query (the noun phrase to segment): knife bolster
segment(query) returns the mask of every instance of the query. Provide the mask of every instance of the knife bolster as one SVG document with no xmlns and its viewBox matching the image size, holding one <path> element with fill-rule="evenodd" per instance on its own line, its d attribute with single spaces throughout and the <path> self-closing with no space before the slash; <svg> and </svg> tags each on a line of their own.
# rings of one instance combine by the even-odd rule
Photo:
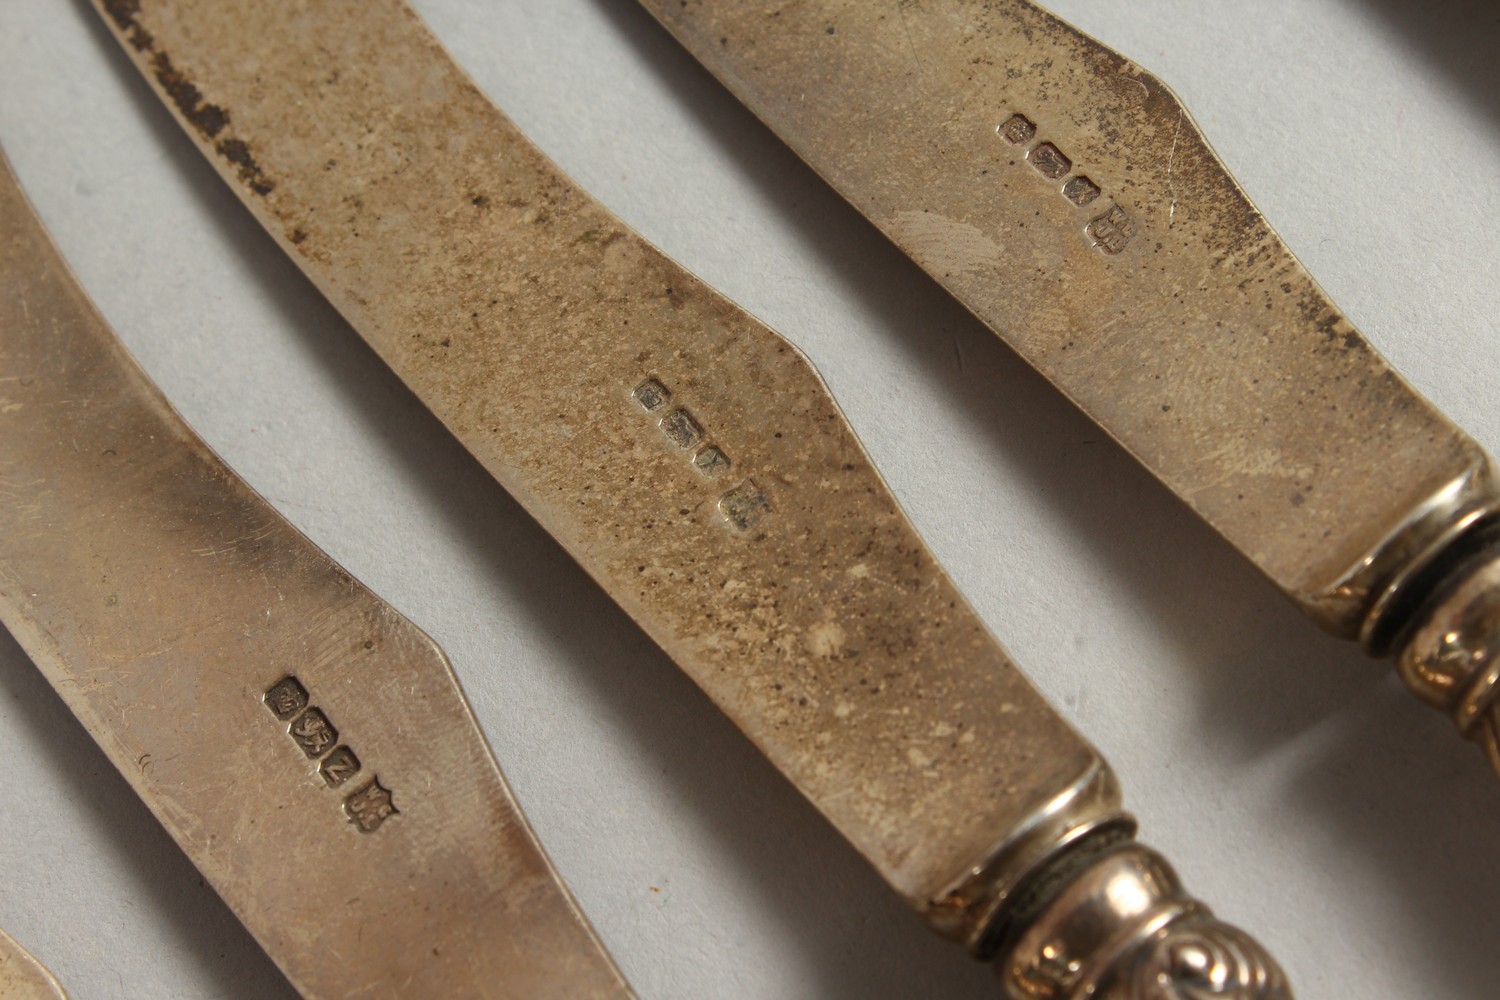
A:
<svg viewBox="0 0 1500 1000">
<path fill-rule="evenodd" d="M 1419 508 L 1348 576 L 1336 591 L 1365 605 L 1357 632 L 1361 645 L 1375 658 L 1394 654 L 1402 680 L 1423 701 L 1452 717 L 1461 734 L 1481 747 L 1494 770 L 1500 775 L 1500 488 L 1488 457 L 1483 458 Z"/>
<path fill-rule="evenodd" d="M 1471 442 L 1466 461 L 1446 479 L 1416 490 L 1399 513 L 1392 511 L 1383 529 L 1369 534 L 1374 543 L 1330 565 L 1309 565 L 1297 581 L 1271 576 L 1313 622 L 1336 635 L 1359 642 L 1372 657 L 1385 657 L 1412 621 L 1415 612 L 1450 575 L 1455 554 L 1462 552 L 1478 530 L 1500 518 L 1500 482 L 1492 462 L 1477 444 Z M 1264 570 L 1265 564 L 1255 553 L 1245 553 Z"/>
<path fill-rule="evenodd" d="M 1345 579 L 1338 590 L 1358 597 L 1362 606 L 1357 632 L 1359 642 L 1372 656 L 1383 657 L 1398 649 L 1411 630 L 1418 626 L 1434 599 L 1450 591 L 1454 583 L 1463 578 L 1479 556 L 1500 544 L 1500 487 L 1487 457 L 1420 506 L 1370 554 L 1360 561 L 1359 568 Z"/>
<path fill-rule="evenodd" d="M 1291 990 L 1280 967 L 1253 938 L 1213 917 L 1207 906 L 1187 895 L 1171 866 L 1157 853 L 1129 839 L 1103 845 L 1080 845 L 1081 859 L 1066 859 L 1057 873 L 1045 873 L 1037 887 L 1038 898 L 1026 921 L 1006 941 L 994 968 L 1007 995 L 1015 1000 L 1208 1000 L 1291 1000 Z"/>
<path fill-rule="evenodd" d="M 991 960 L 1022 898 L 1034 896 L 1030 889 L 1042 873 L 1057 870 L 1061 859 L 1087 854 L 1086 845 L 1113 843 L 1133 837 L 1136 827 L 1135 819 L 1122 811 L 1118 780 L 1103 759 L 1095 756 L 1089 767 L 1043 807 L 1035 811 L 1030 820 L 1016 827 L 985 857 L 922 908 L 930 927 L 943 937 L 962 943 L 979 961 Z"/>
</svg>

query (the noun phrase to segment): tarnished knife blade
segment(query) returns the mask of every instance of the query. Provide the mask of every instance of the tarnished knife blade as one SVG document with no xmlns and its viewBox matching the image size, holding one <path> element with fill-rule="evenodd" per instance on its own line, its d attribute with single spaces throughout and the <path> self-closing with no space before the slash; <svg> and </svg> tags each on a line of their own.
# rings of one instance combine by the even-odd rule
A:
<svg viewBox="0 0 1500 1000">
<path fill-rule="evenodd" d="M 0 929 L 0 998 L 7 1000 L 68 1000 L 61 986 L 46 968 L 4 931 Z"/>
<path fill-rule="evenodd" d="M 894 0 L 888 3 L 806 0 L 797 3 L 642 0 L 689 50 L 864 215 L 1093 418 L 1321 625 L 1383 654 L 1426 619 L 1436 635 L 1464 634 L 1446 653 L 1411 642 L 1401 670 L 1422 697 L 1452 714 L 1500 770 L 1500 678 L 1482 669 L 1500 635 L 1475 623 L 1498 598 L 1486 584 L 1435 609 L 1490 542 L 1500 494 L 1484 451 L 1404 382 L 1339 312 L 1230 177 L 1178 99 L 1153 75 L 1026 0 Z"/>
<path fill-rule="evenodd" d="M 558 879 L 514 802 L 441 652 L 426 636 L 332 562 L 221 463 L 175 414 L 95 312 L 0 160 L 0 617 L 113 762 L 296 987 L 308 998 L 449 997 L 626 998 L 629 990 Z"/>
<path fill-rule="evenodd" d="M 926 907 L 994 849 L 1003 835 L 1069 788 L 1102 780 L 1097 754 L 1032 690 L 936 565 L 868 461 L 813 369 L 788 343 L 673 264 L 561 176 L 480 93 L 403 3 L 385 0 L 357 5 L 214 1 L 102 4 L 136 60 L 258 217 L 430 408 L 908 897 Z"/>
<path fill-rule="evenodd" d="M 1108 767 L 1022 678 L 931 557 L 868 461 L 814 370 L 792 346 L 661 255 L 562 176 L 477 89 L 403 2 L 114 2 L 98 3 L 141 70 L 252 211 L 416 393 L 718 703 L 915 908 L 984 958 L 1000 954 L 1002 980 L 1030 996 L 1133 996 L 1138 973 L 1198 989 L 1198 978 L 1283 997 L 1284 978 L 1260 948 L 1192 902 L 1162 860 L 1134 843 Z M 1190 968 L 1173 958 L 1183 945 L 1204 959 Z"/>
</svg>

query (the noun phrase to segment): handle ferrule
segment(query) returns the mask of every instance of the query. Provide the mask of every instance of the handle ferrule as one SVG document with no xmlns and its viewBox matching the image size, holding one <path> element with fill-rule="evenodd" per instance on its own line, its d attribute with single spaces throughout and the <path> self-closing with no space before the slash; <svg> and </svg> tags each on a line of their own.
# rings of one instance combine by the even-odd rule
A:
<svg viewBox="0 0 1500 1000">
<path fill-rule="evenodd" d="M 994 968 L 1012 1000 L 1292 1000 L 1286 976 L 1267 952 L 1245 933 L 1216 919 L 1205 905 L 1187 895 L 1171 866 L 1157 853 L 1135 842 L 1115 843 L 1090 858 L 1044 902 L 1003 951 Z"/>
</svg>

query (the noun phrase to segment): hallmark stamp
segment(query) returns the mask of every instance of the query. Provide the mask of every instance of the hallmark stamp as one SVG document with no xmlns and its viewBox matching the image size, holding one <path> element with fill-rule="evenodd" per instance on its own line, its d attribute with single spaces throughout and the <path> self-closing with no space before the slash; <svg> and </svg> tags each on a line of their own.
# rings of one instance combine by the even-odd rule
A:
<svg viewBox="0 0 1500 1000">
<path fill-rule="evenodd" d="M 339 787 L 360 771 L 361 766 L 357 757 L 349 747 L 340 745 L 325 758 L 320 766 L 320 774 L 330 787 Z"/>
<path fill-rule="evenodd" d="M 371 833 L 378 829 L 389 817 L 399 812 L 394 805 L 391 791 L 381 786 L 378 776 L 346 797 L 343 807 L 350 819 L 362 833 Z"/>
<path fill-rule="evenodd" d="M 693 457 L 693 463 L 700 473 L 711 479 L 716 479 L 729 469 L 731 464 L 727 456 L 716 446 L 710 445 L 697 451 Z"/>
<path fill-rule="evenodd" d="M 678 447 L 682 449 L 692 448 L 702 440 L 703 434 L 702 428 L 686 410 L 679 408 L 667 414 L 660 422 L 660 427 L 664 434 Z"/>
<path fill-rule="evenodd" d="M 1013 145 L 1020 145 L 1030 142 L 1035 136 L 1037 129 L 1036 125 L 1025 116 L 1020 114 L 1014 114 L 999 126 L 997 131 L 1005 140 Z"/>
<path fill-rule="evenodd" d="M 1100 188 L 1086 176 L 1079 175 L 1072 178 L 1064 185 L 1063 192 L 1064 196 L 1075 205 L 1079 207 L 1087 206 L 1097 199 L 1102 193 Z"/>
<path fill-rule="evenodd" d="M 719 509 L 735 527 L 741 530 L 748 530 L 761 521 L 771 510 L 771 505 L 764 491 L 751 479 L 747 479 L 738 486 L 724 494 L 719 501 Z"/>
<path fill-rule="evenodd" d="M 300 713 L 308 705 L 309 697 L 306 690 L 295 677 L 288 676 L 267 690 L 262 700 L 279 720 L 288 721 Z"/>
<path fill-rule="evenodd" d="M 320 760 L 318 773 L 329 788 L 340 788 L 356 776 L 362 768 L 359 758 L 349 746 L 338 744 L 339 734 L 322 710 L 309 704 L 310 697 L 306 688 L 296 677 L 287 675 L 266 690 L 261 700 L 278 720 L 288 723 L 286 732 L 309 760 Z M 374 832 L 389 816 L 400 812 L 393 805 L 390 790 L 380 785 L 377 777 L 345 798 L 344 808 L 350 818 L 363 833 Z"/>
<path fill-rule="evenodd" d="M 637 387 L 633 393 L 635 399 L 647 412 L 654 412 L 667 404 L 672 397 L 671 392 L 660 382 L 654 379 L 650 379 Z"/>
<path fill-rule="evenodd" d="M 1127 214 L 1116 205 L 1112 205 L 1106 213 L 1092 220 L 1086 228 L 1086 232 L 1095 246 L 1108 255 L 1117 255 L 1123 251 L 1134 235 L 1134 224 Z"/>
<path fill-rule="evenodd" d="M 316 759 L 332 748 L 338 739 L 338 733 L 319 709 L 313 707 L 308 709 L 292 723 L 289 731 L 294 740 L 309 758 Z"/>
<path fill-rule="evenodd" d="M 1072 161 L 1050 142 L 1043 142 L 1032 149 L 1028 154 L 1028 159 L 1041 174 L 1049 179 L 1058 180 L 1067 175 L 1072 170 Z"/>
</svg>

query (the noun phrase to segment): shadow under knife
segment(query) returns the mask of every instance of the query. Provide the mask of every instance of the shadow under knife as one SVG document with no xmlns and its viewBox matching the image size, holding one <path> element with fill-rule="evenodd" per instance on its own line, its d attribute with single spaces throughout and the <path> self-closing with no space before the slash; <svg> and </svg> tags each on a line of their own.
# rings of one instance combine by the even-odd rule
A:
<svg viewBox="0 0 1500 1000">
<path fill-rule="evenodd" d="M 967 962 L 961 951 L 931 936 L 853 851 L 680 671 L 479 465 L 344 322 L 263 231 L 167 114 L 85 0 L 74 0 L 91 24 L 91 38 L 180 179 L 185 196 L 201 203 L 237 255 L 237 262 L 291 326 L 306 332 L 305 345 L 358 418 L 385 445 L 392 465 L 425 490 L 425 507 L 437 511 L 454 534 L 464 537 L 501 590 L 520 607 L 526 628 L 558 647 L 574 678 L 598 694 L 656 771 L 665 775 L 693 821 L 711 833 L 740 870 L 735 881 L 749 889 L 751 904 L 772 915 L 809 974 L 821 980 L 818 996 L 840 998 L 985 995 L 992 991 L 987 970 Z M 478 666 L 457 664 L 461 676 Z M 630 954 L 617 956 L 628 972 Z"/>
<path fill-rule="evenodd" d="M 1451 84 L 1491 118 L 1500 124 L 1500 61 L 1495 58 L 1500 49 L 1500 6 L 1489 0 L 1363 0 L 1378 17 L 1383 18 L 1408 47 L 1442 73 Z"/>
</svg>

